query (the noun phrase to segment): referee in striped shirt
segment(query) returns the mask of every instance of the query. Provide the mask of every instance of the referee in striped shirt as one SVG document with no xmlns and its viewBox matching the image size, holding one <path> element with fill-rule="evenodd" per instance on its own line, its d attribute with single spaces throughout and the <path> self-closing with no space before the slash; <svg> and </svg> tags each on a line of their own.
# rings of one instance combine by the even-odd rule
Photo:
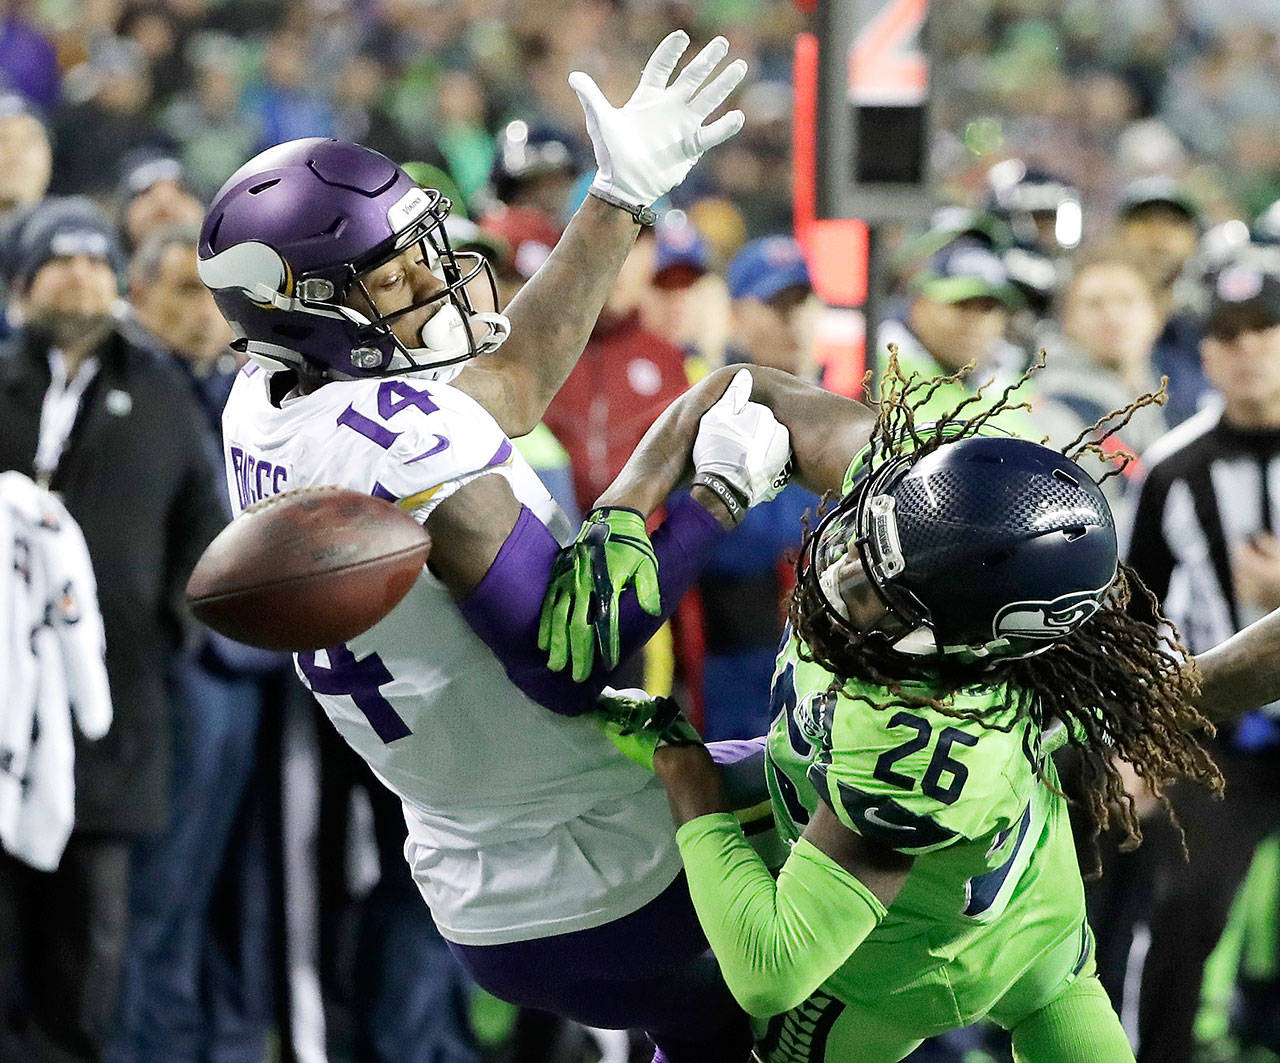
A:
<svg viewBox="0 0 1280 1063">
<path fill-rule="evenodd" d="M 1146 454 L 1128 557 L 1177 626 L 1189 651 L 1200 654 L 1280 605 L 1280 277 L 1243 265 L 1228 266 L 1214 280 L 1202 349 L 1203 369 L 1222 398 L 1158 441 Z M 1175 839 L 1151 822 L 1151 850 L 1141 858 L 1153 874 L 1155 901 L 1138 1005 L 1139 1063 L 1190 1063 L 1204 964 L 1220 937 L 1235 894 L 1260 840 L 1280 827 L 1280 725 L 1263 711 L 1220 733 L 1214 753 L 1227 780 L 1225 800 L 1215 803 L 1198 787 L 1175 788 L 1170 797 L 1186 832 L 1191 862 L 1184 865 Z"/>
</svg>

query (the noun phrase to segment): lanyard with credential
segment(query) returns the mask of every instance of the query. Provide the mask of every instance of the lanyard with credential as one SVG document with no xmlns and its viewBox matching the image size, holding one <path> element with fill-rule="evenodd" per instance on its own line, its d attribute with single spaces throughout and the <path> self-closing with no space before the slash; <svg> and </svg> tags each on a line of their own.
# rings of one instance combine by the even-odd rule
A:
<svg viewBox="0 0 1280 1063">
<path fill-rule="evenodd" d="M 74 378 L 69 380 L 66 359 L 56 348 L 49 353 L 51 380 L 42 402 L 38 441 L 34 464 L 36 482 L 43 487 L 48 488 L 60 462 L 73 427 L 85 392 L 98 370 L 97 358 L 90 358 L 82 362 Z"/>
</svg>

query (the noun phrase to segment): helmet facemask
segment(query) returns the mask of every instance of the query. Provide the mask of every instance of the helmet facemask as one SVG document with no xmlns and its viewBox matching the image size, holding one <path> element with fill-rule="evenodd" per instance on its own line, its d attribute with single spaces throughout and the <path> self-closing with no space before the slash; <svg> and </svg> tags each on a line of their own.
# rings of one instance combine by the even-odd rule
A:
<svg viewBox="0 0 1280 1063">
<path fill-rule="evenodd" d="M 844 653 L 865 660 L 870 672 L 901 679 L 919 670 L 922 656 L 938 653 L 926 608 L 910 591 L 892 582 L 905 568 L 892 511 L 892 498 L 879 492 L 888 473 L 902 472 L 910 463 L 909 457 L 898 457 L 873 473 L 866 469 L 836 507 L 823 516 L 801 550 L 798 593 L 807 600 L 810 617 L 819 612 L 821 618 L 808 638 L 823 643 L 834 638 L 844 643 Z M 837 655 L 818 645 L 819 658 L 830 661 Z"/>
<path fill-rule="evenodd" d="M 445 226 L 451 203 L 436 190 L 412 187 L 384 215 L 393 233 L 359 256 L 295 274 L 284 256 L 268 243 L 250 238 L 199 260 L 200 277 L 213 292 L 225 316 L 242 336 L 232 344 L 271 371 L 293 368 L 314 371 L 338 378 L 429 372 L 455 375 L 457 365 L 498 348 L 511 332 L 509 320 L 498 311 L 497 284 L 488 262 L 478 253 L 453 250 Z M 428 298 L 383 314 L 364 280 L 368 274 L 414 247 L 444 285 Z M 396 320 L 433 303 L 442 304 L 419 331 L 416 343 L 403 341 L 391 327 Z M 467 286 L 482 275 L 487 284 L 495 311 L 476 311 Z M 249 309 L 269 316 L 253 327 L 237 323 Z M 335 237 L 341 229 L 294 242 L 304 245 Z"/>
<path fill-rule="evenodd" d="M 391 241 L 351 267 L 345 286 L 332 285 L 331 306 L 357 326 L 351 363 L 373 375 L 446 369 L 497 349 L 510 333 L 510 321 L 498 311 L 497 283 L 488 260 L 479 252 L 453 250 L 444 223 L 452 204 L 435 189 L 423 189 L 427 199 L 417 218 Z M 445 285 L 427 298 L 386 313 L 378 311 L 376 301 L 366 282 L 367 275 L 416 246 L 428 267 Z M 411 346 L 394 333 L 393 323 L 436 302 L 442 304 L 419 329 L 417 346 Z M 478 311 L 473 303 L 468 286 L 479 276 L 485 279 L 494 311 Z M 303 277 L 299 289 L 317 281 Z M 355 300 L 364 305 L 357 307 L 348 305 Z"/>
</svg>

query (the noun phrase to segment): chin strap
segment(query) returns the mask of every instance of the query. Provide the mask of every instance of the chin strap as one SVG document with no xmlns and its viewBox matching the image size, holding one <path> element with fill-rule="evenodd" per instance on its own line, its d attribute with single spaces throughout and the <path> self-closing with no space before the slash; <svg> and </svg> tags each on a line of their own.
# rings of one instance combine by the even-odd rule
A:
<svg viewBox="0 0 1280 1063">
<path fill-rule="evenodd" d="M 269 372 L 296 369 L 303 363 L 303 359 L 297 352 L 276 344 L 240 337 L 230 343 L 231 349 L 245 354 L 253 361 Z"/>
</svg>

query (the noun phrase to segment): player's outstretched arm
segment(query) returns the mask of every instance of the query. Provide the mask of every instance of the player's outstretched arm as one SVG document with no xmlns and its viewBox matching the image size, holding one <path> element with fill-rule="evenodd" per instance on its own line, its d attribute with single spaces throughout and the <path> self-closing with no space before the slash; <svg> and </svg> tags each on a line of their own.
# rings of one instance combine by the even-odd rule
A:
<svg viewBox="0 0 1280 1063">
<path fill-rule="evenodd" d="M 633 585 L 641 607 L 655 615 L 659 610 L 657 563 L 645 531 L 645 518 L 658 498 L 665 498 L 685 469 L 681 462 L 668 462 L 645 483 L 646 510 L 613 504 L 597 506 L 588 516 L 577 539 L 558 555 L 543 612 L 538 644 L 549 654 L 549 667 L 556 671 L 571 663 L 575 680 L 585 678 L 594 666 L 597 652 L 610 669 L 619 663 L 618 602 L 624 590 Z M 700 417 L 691 455 L 695 471 L 692 491 L 710 494 L 709 506 L 731 526 L 741 521 L 751 506 L 775 497 L 788 480 L 791 453 L 788 433 L 767 407 L 751 402 L 752 376 L 744 368 L 735 375 L 726 392 Z M 661 433 L 646 438 L 637 453 L 662 452 L 669 444 Z"/>
<path fill-rule="evenodd" d="M 1196 708 L 1211 721 L 1224 722 L 1280 699 L 1280 610 L 1276 610 L 1194 659 L 1202 677 L 1201 691 L 1196 700 Z"/>
<path fill-rule="evenodd" d="M 670 405 L 652 426 L 618 476 L 597 501 L 597 505 L 622 505 L 650 514 L 662 504 L 673 486 L 693 475 L 693 449 L 703 415 L 723 396 L 732 381 L 745 371 L 751 374 L 750 401 L 767 407 L 788 432 L 793 459 L 792 477 L 817 494 L 839 489 L 852 458 L 867 444 L 875 415 L 863 404 L 827 391 L 785 372 L 756 366 L 729 366 L 716 370 Z"/>
<path fill-rule="evenodd" d="M 762 1016 L 776 1015 L 800 1003 L 833 974 L 881 921 L 906 880 L 913 860 L 855 834 L 822 802 L 775 880 L 743 835 L 723 796 L 719 773 L 704 746 L 663 745 L 654 752 L 654 768 L 667 790 L 694 907 L 731 992 L 747 1012 Z"/>
<path fill-rule="evenodd" d="M 551 671 L 537 643 L 542 606 L 560 547 L 543 523 L 516 499 L 506 481 L 498 475 L 483 475 L 450 494 L 429 515 L 425 524 L 433 539 L 429 568 L 449 589 L 467 623 L 498 658 L 512 682 L 534 700 L 557 713 L 575 715 L 591 710 L 601 689 L 610 681 L 612 669 L 599 662 L 577 683 L 568 673 Z M 622 658 L 642 646 L 677 606 L 725 534 L 725 528 L 709 510 L 718 504 L 712 495 L 701 502 L 687 496 L 669 509 L 667 518 L 652 536 L 652 550 L 661 574 L 658 581 L 659 608 L 655 616 L 641 609 L 633 596 L 623 602 L 617 617 Z"/>
<path fill-rule="evenodd" d="M 661 505 L 676 485 L 696 472 L 695 491 L 714 492 L 735 524 L 750 506 L 775 496 L 787 477 L 780 474 L 785 462 L 809 488 L 821 493 L 840 486 L 851 458 L 866 444 L 874 417 L 863 405 L 827 392 L 783 372 L 755 367 L 727 367 L 716 372 L 675 401 L 654 424 L 613 484 L 601 495 L 578 540 L 562 554 L 544 608 L 539 640 L 554 670 L 571 663 L 576 678 L 590 673 L 598 650 L 610 667 L 618 661 L 616 627 L 621 595 L 640 570 L 651 580 L 645 559 L 632 548 L 625 552 L 637 565 L 612 565 L 608 555 L 613 533 L 604 525 L 628 511 L 647 517 Z M 643 547 L 643 525 L 634 520 L 624 539 L 638 549 Z"/>
<path fill-rule="evenodd" d="M 705 151 L 729 138 L 742 127 L 742 111 L 733 111 L 707 122 L 745 75 L 747 63 L 736 59 L 711 78 L 728 54 L 728 41 L 717 36 L 672 79 L 690 38 L 679 30 L 662 41 L 652 55 L 631 98 L 622 107 L 612 107 L 589 76 L 577 71 L 569 79 L 583 106 L 598 168 L 589 194 L 548 259 L 505 311 L 511 323 L 511 334 L 501 348 L 472 362 L 455 382 L 489 410 L 509 436 L 521 435 L 533 429 L 575 364 L 639 230 L 639 219 L 652 220 L 651 204 L 680 183 Z"/>
</svg>

